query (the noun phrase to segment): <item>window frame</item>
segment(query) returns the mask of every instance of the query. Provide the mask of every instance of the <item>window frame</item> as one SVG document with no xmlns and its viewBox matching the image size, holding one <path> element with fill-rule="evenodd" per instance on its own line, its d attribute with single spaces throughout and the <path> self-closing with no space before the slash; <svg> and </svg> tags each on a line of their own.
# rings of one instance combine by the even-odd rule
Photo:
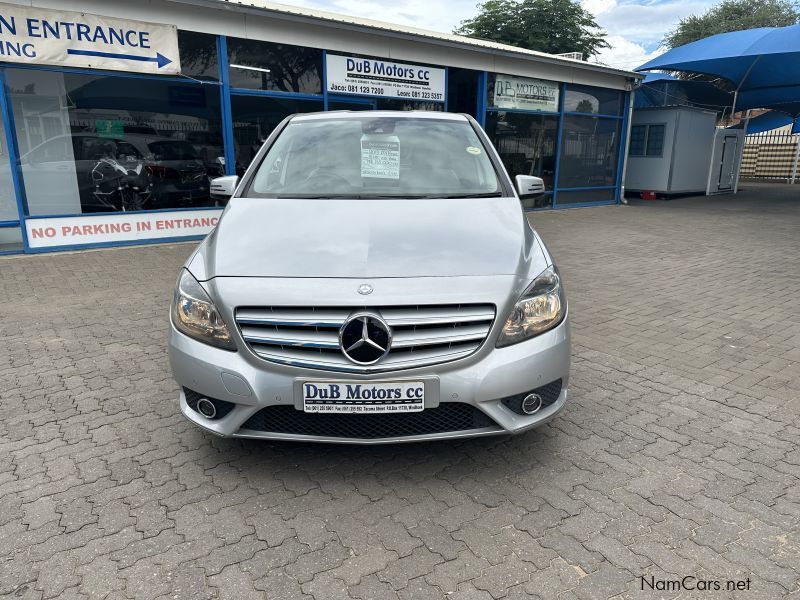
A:
<svg viewBox="0 0 800 600">
<path fill-rule="evenodd" d="M 633 153 L 633 146 L 629 143 L 628 156 L 639 158 L 663 158 L 664 154 L 664 149 L 666 138 L 667 126 L 667 122 L 656 122 L 654 123 L 645 123 L 633 124 L 631 127 L 631 137 L 633 134 L 633 130 L 638 127 L 644 127 L 645 133 L 642 143 L 642 153 Z M 648 154 L 648 144 L 650 137 L 650 131 L 651 127 L 663 127 L 663 133 L 659 153 Z"/>
</svg>

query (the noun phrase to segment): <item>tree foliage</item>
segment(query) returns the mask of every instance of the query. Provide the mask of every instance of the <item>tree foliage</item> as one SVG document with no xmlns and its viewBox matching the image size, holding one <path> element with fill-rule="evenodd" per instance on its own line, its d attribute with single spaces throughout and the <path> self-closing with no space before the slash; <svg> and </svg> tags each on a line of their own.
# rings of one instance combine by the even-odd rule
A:
<svg viewBox="0 0 800 600">
<path fill-rule="evenodd" d="M 479 14 L 473 18 L 463 21 L 454 33 L 553 54 L 572 52 L 580 52 L 587 56 L 595 55 L 602 49 L 610 46 L 605 39 L 605 33 L 599 28 L 592 15 L 574 0 L 488 0 L 478 6 Z"/>
<path fill-rule="evenodd" d="M 775 27 L 792 25 L 800 22 L 800 14 L 796 4 L 789 0 L 725 0 L 700 15 L 692 15 L 681 20 L 675 29 L 667 34 L 662 43 L 669 48 L 678 47 L 720 33 L 763 27 Z"/>
</svg>

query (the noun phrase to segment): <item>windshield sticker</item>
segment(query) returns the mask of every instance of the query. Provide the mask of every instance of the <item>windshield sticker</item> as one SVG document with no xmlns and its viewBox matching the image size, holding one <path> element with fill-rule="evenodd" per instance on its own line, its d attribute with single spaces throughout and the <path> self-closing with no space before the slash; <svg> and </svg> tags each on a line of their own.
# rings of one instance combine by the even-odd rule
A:
<svg viewBox="0 0 800 600">
<path fill-rule="evenodd" d="M 361 136 L 361 178 L 399 179 L 400 173 L 400 145 L 398 136 L 388 135 L 365 135 Z"/>
<path fill-rule="evenodd" d="M 478 147 L 470 146 L 466 148 L 467 152 L 473 155 L 478 155 L 482 152 L 481 151 Z"/>
</svg>

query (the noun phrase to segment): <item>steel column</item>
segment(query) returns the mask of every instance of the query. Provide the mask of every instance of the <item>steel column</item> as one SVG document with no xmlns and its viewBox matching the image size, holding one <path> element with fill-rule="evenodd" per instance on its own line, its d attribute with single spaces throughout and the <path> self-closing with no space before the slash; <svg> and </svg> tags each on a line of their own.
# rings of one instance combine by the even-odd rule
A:
<svg viewBox="0 0 800 600">
<path fill-rule="evenodd" d="M 632 128 L 632 120 L 634 101 L 634 91 L 629 91 L 627 105 L 625 109 L 625 120 L 623 121 L 624 137 L 622 141 L 621 151 L 622 155 L 621 169 L 618 175 L 619 202 L 623 203 L 627 203 L 625 199 L 625 185 L 624 183 L 627 170 L 628 158 L 628 149 L 630 141 L 630 137 Z"/>
<path fill-rule="evenodd" d="M 476 119 L 481 126 L 485 128 L 487 103 L 488 83 L 488 75 L 486 71 L 480 71 L 478 78 L 478 94 L 476 112 Z"/>
<path fill-rule="evenodd" d="M 566 88 L 566 83 L 559 83 L 559 95 L 558 110 L 559 116 L 555 149 L 555 167 L 552 197 L 552 208 L 556 208 L 560 169 L 563 126 L 565 117 L 564 114 L 564 99 Z"/>
<path fill-rule="evenodd" d="M 226 175 L 236 175 L 235 152 L 235 146 L 233 132 L 233 121 L 232 117 L 227 40 L 226 36 L 220 35 L 217 38 L 217 47 L 219 70 L 221 111 L 223 143 L 225 166 L 225 171 Z"/>
<path fill-rule="evenodd" d="M 798 164 L 800 161 L 800 133 L 796 137 L 796 147 L 790 183 L 794 184 L 796 180 L 798 171 Z"/>
<path fill-rule="evenodd" d="M 27 201 L 25 193 L 24 180 L 21 167 L 12 107 L 10 101 L 5 69 L 0 69 L 0 106 L 5 132 L 5 141 L 8 153 L 12 183 L 18 209 L 19 225 L 23 243 L 23 250 L 28 252 L 29 248 L 25 221 L 27 210 Z"/>
</svg>

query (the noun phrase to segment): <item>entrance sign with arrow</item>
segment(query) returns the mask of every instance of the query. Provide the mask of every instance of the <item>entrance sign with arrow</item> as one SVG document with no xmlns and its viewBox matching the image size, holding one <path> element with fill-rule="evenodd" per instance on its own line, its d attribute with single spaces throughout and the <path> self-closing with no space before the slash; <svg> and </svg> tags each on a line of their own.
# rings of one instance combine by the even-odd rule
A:
<svg viewBox="0 0 800 600">
<path fill-rule="evenodd" d="M 48 10 L 0 3 L 0 61 L 29 64 L 41 64 L 171 75 L 180 73 L 177 28 L 173 25 L 156 24 L 82 13 Z"/>
</svg>

